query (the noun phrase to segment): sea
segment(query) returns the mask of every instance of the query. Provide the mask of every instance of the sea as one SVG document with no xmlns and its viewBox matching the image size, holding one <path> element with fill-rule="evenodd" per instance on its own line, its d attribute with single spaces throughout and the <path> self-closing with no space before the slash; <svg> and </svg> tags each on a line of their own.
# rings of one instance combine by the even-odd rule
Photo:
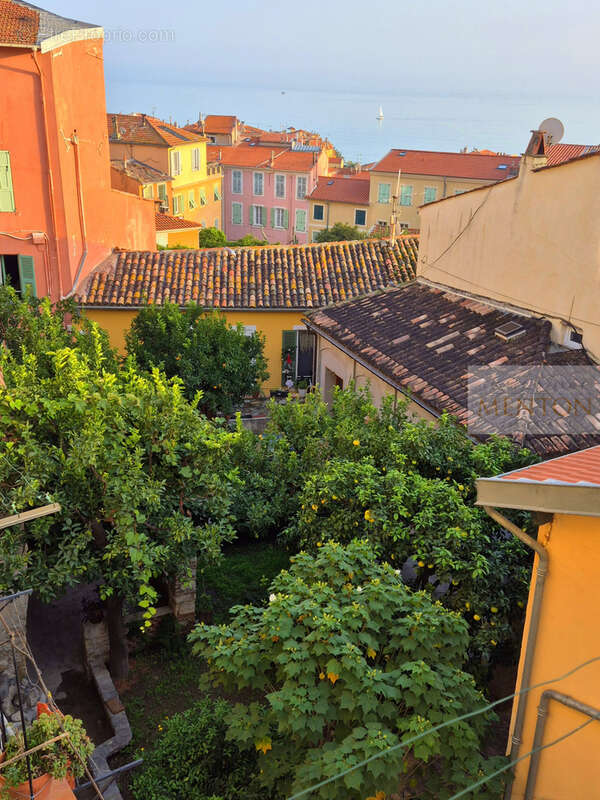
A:
<svg viewBox="0 0 600 800">
<path fill-rule="evenodd" d="M 456 151 L 463 149 L 487 149 L 510 154 L 521 154 L 526 146 L 531 132 L 547 117 L 558 117 L 565 124 L 564 142 L 580 144 L 600 144 L 600 104 L 597 97 L 562 97 L 550 95 L 453 93 L 443 94 L 404 91 L 367 93 L 240 86 L 194 85 L 115 82 L 107 80 L 107 110 L 126 113 L 140 110 L 182 125 L 198 119 L 199 114 L 231 114 L 250 124 L 267 129 L 277 130 L 291 126 L 315 131 L 328 138 L 347 160 L 365 164 L 380 159 L 393 147 L 399 148 Z M 383 120 L 377 120 L 380 105 L 383 111 Z"/>
</svg>

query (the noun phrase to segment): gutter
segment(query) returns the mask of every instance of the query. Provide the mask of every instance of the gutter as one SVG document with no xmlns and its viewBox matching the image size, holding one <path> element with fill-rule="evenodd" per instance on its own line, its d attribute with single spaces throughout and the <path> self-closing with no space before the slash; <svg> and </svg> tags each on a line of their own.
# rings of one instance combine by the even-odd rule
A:
<svg viewBox="0 0 600 800">
<path fill-rule="evenodd" d="M 82 237 L 82 253 L 73 285 L 66 297 L 71 297 L 74 293 L 78 283 L 88 254 L 87 235 L 85 216 L 85 211 L 83 201 L 83 194 L 81 178 L 81 167 L 79 153 L 79 142 L 76 130 L 74 130 L 71 140 L 74 149 L 76 173 L 77 192 L 81 233 Z"/>
<path fill-rule="evenodd" d="M 534 551 L 538 557 L 538 563 L 533 601 L 531 608 L 529 631 L 526 644 L 520 685 L 522 689 L 530 687 L 533 661 L 541 612 L 545 581 L 548 570 L 549 555 L 546 549 L 535 539 L 531 537 L 494 508 L 483 505 L 485 512 L 495 521 Z M 511 762 L 518 758 L 523 730 L 526 705 L 527 701 L 525 694 L 520 694 L 517 701 L 517 707 L 514 726 L 510 744 L 509 757 Z M 512 780 L 508 781 L 503 800 L 511 800 Z"/>
<path fill-rule="evenodd" d="M 538 772 L 546 720 L 550 701 L 554 700 L 589 717 L 593 720 L 600 721 L 600 710 L 587 705 L 569 696 L 553 690 L 545 690 L 541 696 L 541 700 L 538 706 L 538 715 L 532 748 L 535 751 L 531 757 L 527 777 L 524 800 L 534 800 L 534 791 Z"/>
</svg>

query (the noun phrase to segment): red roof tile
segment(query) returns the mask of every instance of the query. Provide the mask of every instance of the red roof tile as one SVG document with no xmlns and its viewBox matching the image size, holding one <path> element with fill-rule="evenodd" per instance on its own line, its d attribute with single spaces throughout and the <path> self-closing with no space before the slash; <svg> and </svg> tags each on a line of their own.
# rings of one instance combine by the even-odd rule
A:
<svg viewBox="0 0 600 800">
<path fill-rule="evenodd" d="M 392 149 L 384 158 L 372 167 L 372 172 L 384 172 L 397 174 L 400 169 L 402 174 L 440 176 L 472 179 L 477 180 L 496 181 L 504 179 L 515 174 L 518 170 L 520 158 L 515 156 L 499 155 L 484 155 L 477 153 L 458 153 Z"/>
<path fill-rule="evenodd" d="M 547 162 L 547 166 L 554 166 L 581 156 L 600 150 L 600 145 L 578 145 L 563 143 L 551 144 L 548 149 Z"/>
<path fill-rule="evenodd" d="M 600 487 L 600 446 L 595 446 L 587 449 L 507 473 L 499 476 L 501 479 L 514 481 L 525 480 L 529 482 L 543 483 L 548 482 L 572 485 L 577 485 L 582 483 L 594 485 Z"/>
<path fill-rule="evenodd" d="M 207 250 L 169 250 L 154 252 L 120 252 L 94 270 L 85 283 L 79 299 L 83 305 L 119 308 L 143 306 L 146 302 L 158 304 L 169 301 L 182 305 L 193 301 L 205 307 L 255 309 L 259 310 L 294 309 L 305 310 L 356 297 L 391 284 L 401 283 L 414 277 L 418 250 L 418 237 L 401 237 L 392 244 L 384 240 L 367 240 L 321 244 L 237 248 L 218 248 Z"/>
<path fill-rule="evenodd" d="M 25 47 L 36 44 L 39 25 L 39 13 L 34 9 L 6 0 L 0 0 L 0 44 L 21 45 Z"/>
<path fill-rule="evenodd" d="M 112 114 L 108 113 L 107 118 L 109 141 L 137 144 L 153 144 L 171 147 L 188 143 L 205 141 L 205 138 L 191 131 L 183 129 L 171 124 L 144 114 Z"/>
<path fill-rule="evenodd" d="M 207 146 L 207 157 L 209 161 L 219 161 L 226 166 L 260 168 L 267 169 L 271 168 L 277 171 L 307 172 L 313 166 L 315 154 L 311 152 L 294 151 L 289 149 L 268 148 L 255 145 L 242 144 L 235 146 L 227 146 L 211 145 Z M 273 165 L 270 164 L 273 158 Z"/>
<path fill-rule="evenodd" d="M 368 179 L 360 179 L 354 176 L 349 178 L 339 177 L 319 177 L 317 185 L 309 196 L 309 200 L 320 200 L 334 202 L 350 203 L 357 205 L 368 205 L 369 201 L 369 193 L 370 183 Z"/>
<path fill-rule="evenodd" d="M 156 213 L 155 218 L 157 230 L 165 231 L 185 229 L 197 229 L 201 227 L 199 223 L 176 217 L 160 213 Z"/>
</svg>

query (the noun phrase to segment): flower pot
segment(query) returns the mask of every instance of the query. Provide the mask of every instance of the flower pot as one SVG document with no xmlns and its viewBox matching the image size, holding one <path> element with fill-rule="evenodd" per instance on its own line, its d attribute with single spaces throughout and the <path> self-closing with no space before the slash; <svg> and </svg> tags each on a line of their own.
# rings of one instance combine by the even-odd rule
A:
<svg viewBox="0 0 600 800">
<path fill-rule="evenodd" d="M 300 399 L 304 399 L 305 398 L 307 393 L 307 389 L 298 388 L 298 394 Z"/>
<path fill-rule="evenodd" d="M 35 800 L 74 800 L 75 796 L 72 791 L 66 778 L 62 779 L 55 779 L 49 774 L 45 774 L 33 779 L 33 789 Z M 17 786 L 5 788 L 9 797 L 15 800 L 30 800 L 30 791 L 29 782 L 27 781 Z M 0 788 L 4 788 L 5 784 L 4 779 L 0 777 Z"/>
</svg>

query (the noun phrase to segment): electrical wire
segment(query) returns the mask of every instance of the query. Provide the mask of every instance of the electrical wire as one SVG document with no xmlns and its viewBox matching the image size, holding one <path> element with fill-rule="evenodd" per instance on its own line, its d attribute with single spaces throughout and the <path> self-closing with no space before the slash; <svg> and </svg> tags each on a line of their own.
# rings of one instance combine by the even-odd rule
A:
<svg viewBox="0 0 600 800">
<path fill-rule="evenodd" d="M 541 687 L 564 680 L 583 668 L 593 663 L 600 661 L 600 656 L 596 656 L 578 665 L 567 672 L 559 676 L 520 690 L 495 701 L 480 709 L 462 715 L 437 725 L 385 750 L 381 751 L 346 769 L 337 774 L 317 783 L 290 796 L 287 800 L 296 800 L 326 785 L 335 781 L 375 760 L 384 756 L 398 749 L 407 748 L 426 736 L 452 725 L 486 712 L 507 701 Z"/>
</svg>

